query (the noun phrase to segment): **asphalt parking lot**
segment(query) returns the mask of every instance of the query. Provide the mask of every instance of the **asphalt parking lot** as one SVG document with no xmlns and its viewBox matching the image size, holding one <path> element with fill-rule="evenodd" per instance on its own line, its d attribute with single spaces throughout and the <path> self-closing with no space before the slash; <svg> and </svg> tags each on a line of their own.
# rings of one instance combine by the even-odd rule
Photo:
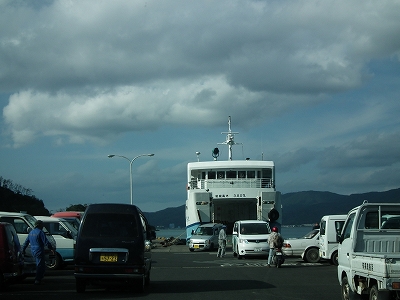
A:
<svg viewBox="0 0 400 300">
<path fill-rule="evenodd" d="M 273 267 L 267 268 L 265 258 L 236 259 L 229 250 L 224 258 L 216 258 L 216 252 L 190 252 L 186 245 L 175 245 L 168 247 L 157 247 L 153 252 L 151 279 L 150 285 L 144 293 L 138 293 L 122 286 L 89 286 L 85 293 L 80 294 L 76 293 L 72 265 L 63 270 L 47 271 L 43 284 L 36 287 L 33 283 L 33 278 L 27 278 L 23 283 L 13 285 L 7 290 L 0 293 L 2 299 L 52 298 L 56 296 L 58 300 L 69 299 L 130 299 L 134 297 L 146 297 L 146 299 L 199 299 L 240 299 L 309 300 L 314 298 L 330 300 L 340 299 L 340 288 L 336 276 L 336 268 L 327 262 L 312 264 L 305 263 L 299 258 L 287 258 L 285 264 L 279 269 Z"/>
</svg>

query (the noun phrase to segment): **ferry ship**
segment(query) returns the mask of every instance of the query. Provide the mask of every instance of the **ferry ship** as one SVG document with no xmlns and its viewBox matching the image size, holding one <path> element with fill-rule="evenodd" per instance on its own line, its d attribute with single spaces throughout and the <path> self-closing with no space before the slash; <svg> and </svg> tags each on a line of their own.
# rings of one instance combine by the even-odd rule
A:
<svg viewBox="0 0 400 300">
<path fill-rule="evenodd" d="M 228 132 L 221 132 L 227 136 L 225 142 L 219 144 L 228 145 L 229 154 L 229 161 L 218 161 L 219 151 L 218 147 L 212 150 L 213 160 L 203 162 L 199 161 L 199 152 L 196 152 L 198 158 L 196 162 L 187 163 L 187 198 L 185 211 L 187 240 L 192 235 L 192 231 L 202 224 L 212 222 L 226 224 L 228 234 L 232 232 L 233 223 L 238 220 L 259 220 L 268 221 L 270 225 L 280 227 L 282 223 L 282 207 L 280 197 L 280 192 L 276 191 L 275 182 L 275 166 L 273 161 L 236 160 L 232 160 L 232 146 L 240 144 L 233 141 L 236 133 L 231 131 L 231 119 L 229 115 L 228 124 Z"/>
</svg>

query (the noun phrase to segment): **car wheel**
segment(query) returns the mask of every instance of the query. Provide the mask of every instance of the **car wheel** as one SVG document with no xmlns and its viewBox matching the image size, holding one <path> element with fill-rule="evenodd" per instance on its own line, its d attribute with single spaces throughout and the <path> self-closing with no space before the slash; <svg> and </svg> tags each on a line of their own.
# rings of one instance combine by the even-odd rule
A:
<svg viewBox="0 0 400 300">
<path fill-rule="evenodd" d="M 336 251 L 332 254 L 331 259 L 331 264 L 337 266 L 338 266 L 338 252 Z"/>
<path fill-rule="evenodd" d="M 307 250 L 305 254 L 305 260 L 310 263 L 317 263 L 320 259 L 319 253 L 319 249 L 315 248 L 311 248 Z"/>
<path fill-rule="evenodd" d="M 61 256 L 57 251 L 55 254 L 55 256 L 54 261 L 52 263 L 46 264 L 47 268 L 53 270 L 57 270 L 61 268 L 63 263 Z"/>
<path fill-rule="evenodd" d="M 349 282 L 347 277 L 343 277 L 342 282 L 341 288 L 341 292 L 342 300 L 355 300 L 355 296 L 356 294 L 351 290 Z"/>
<path fill-rule="evenodd" d="M 86 284 L 85 280 L 81 279 L 76 279 L 76 290 L 78 293 L 82 293 L 85 292 L 86 286 Z"/>
<path fill-rule="evenodd" d="M 194 252 L 194 249 L 190 248 L 189 247 L 190 252 Z"/>
<path fill-rule="evenodd" d="M 387 291 L 379 291 L 376 285 L 373 285 L 370 291 L 369 298 L 369 300 L 389 300 L 390 298 L 390 293 Z"/>
</svg>

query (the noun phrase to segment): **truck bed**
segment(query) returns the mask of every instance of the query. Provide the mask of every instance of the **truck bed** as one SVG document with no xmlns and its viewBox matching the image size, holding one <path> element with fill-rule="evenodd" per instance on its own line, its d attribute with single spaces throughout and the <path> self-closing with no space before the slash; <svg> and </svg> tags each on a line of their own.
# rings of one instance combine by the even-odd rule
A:
<svg viewBox="0 0 400 300">
<path fill-rule="evenodd" d="M 394 229 L 387 230 L 359 229 L 357 234 L 357 238 L 355 248 L 355 252 L 361 252 L 371 254 L 400 254 L 400 230 L 392 230 Z"/>
</svg>

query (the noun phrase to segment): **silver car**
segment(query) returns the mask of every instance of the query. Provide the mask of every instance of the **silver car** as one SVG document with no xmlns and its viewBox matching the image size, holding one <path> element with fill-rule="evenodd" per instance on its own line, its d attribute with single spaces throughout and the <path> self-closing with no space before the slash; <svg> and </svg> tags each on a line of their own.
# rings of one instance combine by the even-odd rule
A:
<svg viewBox="0 0 400 300">
<path fill-rule="evenodd" d="M 217 223 L 210 223 L 201 225 L 193 232 L 191 237 L 189 241 L 189 251 L 200 250 L 213 250 L 214 248 L 218 248 L 218 236 L 223 224 Z"/>
<path fill-rule="evenodd" d="M 319 250 L 319 238 L 320 236 L 319 229 L 314 229 L 308 233 L 301 238 L 293 239 L 286 239 L 283 245 L 282 250 L 286 256 L 302 257 L 304 261 L 314 263 L 320 261 Z"/>
</svg>

